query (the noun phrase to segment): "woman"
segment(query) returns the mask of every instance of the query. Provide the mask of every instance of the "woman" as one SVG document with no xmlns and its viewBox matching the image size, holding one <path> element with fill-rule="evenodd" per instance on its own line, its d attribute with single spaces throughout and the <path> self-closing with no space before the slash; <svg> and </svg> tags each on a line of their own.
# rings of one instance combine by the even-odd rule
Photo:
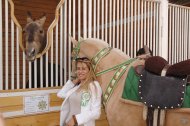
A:
<svg viewBox="0 0 190 126">
<path fill-rule="evenodd" d="M 102 92 L 101 88 L 99 84 L 96 80 L 96 77 L 93 71 L 91 63 L 89 59 L 85 57 L 81 58 L 77 58 L 76 61 L 76 67 L 77 79 L 73 80 L 74 81 L 68 80 L 67 82 L 62 89 L 58 92 L 57 96 L 61 98 L 65 98 L 64 102 L 62 104 L 61 109 L 60 122 L 60 126 L 78 126 L 76 125 L 83 126 L 95 126 L 95 120 L 99 118 L 101 113 L 101 98 Z"/>
</svg>

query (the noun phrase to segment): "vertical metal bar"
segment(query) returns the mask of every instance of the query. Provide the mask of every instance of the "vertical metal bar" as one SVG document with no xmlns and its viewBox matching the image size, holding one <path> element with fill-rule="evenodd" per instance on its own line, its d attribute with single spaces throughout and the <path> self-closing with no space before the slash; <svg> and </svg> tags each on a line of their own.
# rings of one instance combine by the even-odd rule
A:
<svg viewBox="0 0 190 126">
<path fill-rule="evenodd" d="M 86 38 L 87 38 L 87 0 L 83 0 L 83 37 Z M 98 14 L 99 12 L 101 10 L 98 10 Z M 99 6 L 100 4 L 97 5 Z M 99 28 L 99 23 L 98 26 Z M 99 18 L 99 15 L 98 16 Z M 99 33 L 98 32 L 98 34 L 99 34 Z M 98 36 L 98 38 L 99 38 L 99 37 Z M 98 8 L 99 8 L 99 7 L 98 7 Z"/>
<path fill-rule="evenodd" d="M 108 0 L 106 0 L 105 3 L 105 41 L 108 42 Z"/>
<path fill-rule="evenodd" d="M 105 40 L 104 35 L 104 23 L 105 25 L 104 20 L 104 8 L 105 10 L 104 5 L 104 0 L 102 0 L 101 8 L 102 6 L 101 12 L 102 10 L 101 17 L 101 36 L 102 40 Z"/>
<path fill-rule="evenodd" d="M 97 0 L 97 38 L 100 38 L 100 32 L 99 34 L 100 26 L 100 0 Z"/>
<path fill-rule="evenodd" d="M 53 87 L 54 83 L 53 78 L 54 80 L 53 73 L 53 64 L 54 60 L 53 62 L 54 58 L 53 56 L 54 54 L 53 55 L 54 50 L 54 46 L 55 45 L 51 44 L 51 87 Z M 53 42 L 54 38 L 53 34 L 54 36 L 54 32 L 52 32 L 51 36 L 51 40 L 49 41 Z"/>
<path fill-rule="evenodd" d="M 156 53 L 155 54 L 156 50 L 156 39 L 155 41 L 156 37 L 156 4 L 154 1 L 154 10 L 153 8 L 154 12 L 153 10 L 154 14 L 153 18 L 154 16 L 153 21 L 153 50 L 152 51 L 154 56 Z"/>
<path fill-rule="evenodd" d="M 3 39 L 2 32 L 2 0 L 0 0 L 0 90 L 4 89 L 3 88 L 3 56 L 2 43 L 3 42 L 2 39 Z"/>
<path fill-rule="evenodd" d="M 71 1 L 73 2 L 73 14 L 72 17 L 73 19 L 72 23 L 73 21 L 72 27 L 73 25 L 73 32 L 72 30 L 73 34 L 72 36 L 75 38 L 75 30 L 76 32 L 75 28 L 76 18 L 75 19 L 76 15 L 75 16 L 76 8 L 75 6 L 76 2 L 75 4 L 76 0 Z M 92 9 L 92 4 L 91 7 Z M 60 16 L 60 18 L 61 18 L 61 17 Z"/>
<path fill-rule="evenodd" d="M 150 35 L 150 40 L 149 41 L 150 45 L 149 43 L 149 48 L 152 49 L 152 45 L 153 45 L 152 41 L 152 37 L 153 29 L 152 31 L 153 27 L 152 29 L 153 19 L 153 14 L 152 16 L 153 10 L 152 5 L 153 7 L 153 2 L 150 2 L 150 33 L 149 31 Z"/>
<path fill-rule="evenodd" d="M 11 88 L 13 91 L 15 87 L 14 86 L 14 23 L 12 19 L 11 22 Z"/>
<path fill-rule="evenodd" d="M 160 50 L 161 52 L 160 53 L 163 58 L 168 59 L 168 50 L 167 52 L 168 48 L 168 0 L 161 0 L 160 3 L 160 22 L 161 20 L 160 25 L 160 30 L 161 28 L 160 33 L 160 38 L 159 36 L 160 40 L 160 46 L 161 44 Z"/>
<path fill-rule="evenodd" d="M 172 45 L 171 52 L 171 62 L 173 65 L 174 61 L 174 57 L 175 43 L 175 38 L 174 34 L 175 32 L 176 26 L 174 26 L 175 20 L 174 15 L 174 11 L 175 11 L 173 6 L 171 10 L 172 14 L 172 20 L 171 18 L 172 21 L 171 22 L 173 31 L 172 29 L 172 37 L 171 41 Z"/>
<path fill-rule="evenodd" d="M 63 69 L 62 71 L 63 67 L 63 6 L 61 6 L 60 13 L 60 86 L 63 86 L 63 82 L 64 84 L 63 79 Z"/>
<path fill-rule="evenodd" d="M 147 27 L 146 25 L 147 21 L 146 23 L 147 14 L 146 10 L 147 6 L 146 5 L 146 1 L 144 1 L 144 41 L 143 46 L 146 45 L 147 45 L 146 35 L 147 35 L 146 29 Z"/>
<path fill-rule="evenodd" d="M 172 44 L 173 42 L 173 46 L 174 48 L 172 50 L 172 62 L 175 63 L 175 46 L 176 36 L 175 32 L 177 27 L 176 25 L 176 21 L 177 17 L 176 18 L 177 12 L 176 14 L 176 10 L 173 6 L 172 12 L 173 10 L 173 19 L 172 19 L 174 24 L 172 25 L 174 26 L 172 26 L 174 30 L 173 31 L 173 40 Z"/>
<path fill-rule="evenodd" d="M 64 9 L 64 61 L 67 61 L 67 0 L 65 0 Z M 67 62 L 64 62 L 64 83 L 66 83 L 68 71 L 67 64 Z M 79 23 L 79 27 L 78 25 L 79 29 L 78 31 L 79 33 L 79 39 L 80 37 L 80 19 L 78 23 Z M 79 5 L 78 8 L 80 11 L 80 0 L 78 1 Z M 79 14 L 79 20 L 80 18 L 80 12 Z"/>
<path fill-rule="evenodd" d="M 184 46 L 183 44 L 184 50 L 184 55 L 183 60 L 186 60 L 187 58 L 187 39 L 188 35 L 187 37 L 188 29 L 187 31 L 188 26 L 187 21 L 188 23 L 187 18 L 187 10 L 186 8 L 184 14 L 185 12 L 185 17 L 184 21 L 185 19 L 184 28 Z"/>
<path fill-rule="evenodd" d="M 134 32 L 134 28 L 133 27 L 134 21 L 133 16 L 134 18 L 133 11 L 133 0 L 131 0 L 131 29 L 130 33 L 131 35 L 131 39 L 130 44 L 131 42 L 130 51 L 130 56 L 133 57 L 134 57 L 133 53 L 134 49 L 134 37 L 133 39 L 134 35 L 133 36 Z"/>
<path fill-rule="evenodd" d="M 94 25 L 93 28 L 93 37 L 96 38 L 96 29 L 97 31 L 96 26 L 96 17 L 97 19 L 96 12 L 96 7 L 97 9 L 96 4 L 96 0 L 92 0 L 94 1 L 94 7 L 93 5 L 94 10 L 94 14 L 93 25 Z"/>
<path fill-rule="evenodd" d="M 23 55 L 22 61 L 23 59 L 23 66 L 22 64 L 23 68 L 23 73 L 22 77 L 23 83 L 23 89 L 27 88 L 26 87 L 26 64 L 25 53 L 23 51 L 22 55 Z"/>
<path fill-rule="evenodd" d="M 8 0 L 5 0 L 5 85 L 6 83 L 5 88 L 7 91 L 9 87 L 8 88 L 9 81 L 8 74 L 9 70 L 8 72 L 9 69 L 8 64 L 9 66 L 8 57 L 8 51 L 9 53 L 8 49 L 9 43 L 8 34 L 9 30 L 8 27 L 9 29 L 8 24 L 9 20 L 8 19 L 8 12 L 9 14 L 8 9 Z"/>
<path fill-rule="evenodd" d="M 33 80 L 34 84 L 34 88 L 37 88 L 37 58 L 34 62 L 34 82 Z"/>
<path fill-rule="evenodd" d="M 138 17 L 137 10 L 137 2 L 138 1 L 134 0 L 134 31 L 133 29 L 134 33 L 134 42 L 132 43 L 134 43 L 133 47 L 134 45 L 133 50 L 133 57 L 137 56 L 136 55 L 137 46 L 136 48 L 137 42 L 136 40 L 138 39 L 136 39 L 137 37 L 137 15 Z"/>
<path fill-rule="evenodd" d="M 147 34 L 146 32 L 147 36 L 147 44 L 146 44 L 149 48 L 150 42 L 150 37 L 149 39 L 150 35 L 150 2 L 148 0 L 147 5 Z"/>
<path fill-rule="evenodd" d="M 54 85 L 58 86 L 58 74 L 59 76 L 58 71 L 58 48 L 59 50 L 58 43 L 58 35 L 59 33 L 58 32 L 59 28 L 58 30 L 59 26 L 59 23 L 57 23 L 56 28 L 56 40 L 55 45 L 56 43 L 55 47 L 56 45 L 55 52 L 56 50 L 55 54 L 56 52 L 55 56 L 56 55 L 55 61 L 56 60 L 55 68 L 56 66 L 55 70 L 56 69 L 55 71 L 57 71 L 53 74 L 55 74 L 55 78 L 56 82 L 55 80 L 56 84 Z"/>
<path fill-rule="evenodd" d="M 140 34 L 141 38 L 141 42 L 140 47 L 143 47 L 143 28 L 144 14 L 144 8 L 143 10 L 144 6 L 144 2 L 142 0 L 141 3 L 141 18 L 140 16 L 141 22 L 141 36 Z"/>
<path fill-rule="evenodd" d="M 126 35 L 127 34 L 126 32 L 126 28 L 127 24 L 126 26 L 127 22 L 127 13 L 126 12 L 127 8 L 126 10 L 127 6 L 127 0 L 124 0 L 124 41 L 123 39 L 124 45 L 124 51 L 126 55 L 126 48 L 127 44 Z"/>
<path fill-rule="evenodd" d="M 40 57 L 40 86 L 42 89 L 43 85 L 44 82 L 43 81 L 43 76 L 45 76 L 43 72 L 44 67 L 43 69 L 43 64 L 44 60 L 43 62 L 43 57 L 44 56 Z"/>
<path fill-rule="evenodd" d="M 73 0 L 72 3 L 73 1 L 73 16 L 72 14 L 73 19 L 72 23 L 73 29 L 72 33 L 74 34 L 72 35 L 74 39 L 76 38 L 75 35 L 76 35 L 75 32 L 75 25 L 76 21 L 75 23 L 76 17 L 75 19 L 76 14 L 75 16 L 76 9 L 75 5 L 76 3 L 75 2 L 77 1 Z M 72 46 L 72 45 L 71 44 L 71 46 Z"/>
<path fill-rule="evenodd" d="M 184 45 L 184 51 L 185 49 L 184 54 L 184 60 L 188 59 L 187 58 L 187 41 L 188 35 L 187 37 L 188 31 L 187 27 L 188 29 L 188 25 L 187 21 L 188 23 L 187 16 L 187 10 L 189 9 L 185 9 L 185 32 L 184 30 L 185 35 L 184 38 L 185 36 Z"/>
<path fill-rule="evenodd" d="M 155 55 L 159 55 L 159 48 L 158 50 L 159 46 L 159 11 L 158 7 L 159 9 L 159 5 L 157 2 L 156 7 L 156 49 L 155 47 L 156 51 Z"/>
<path fill-rule="evenodd" d="M 173 12 L 174 20 L 174 40 L 173 44 L 174 42 L 173 56 L 173 63 L 177 62 L 176 61 L 176 44 L 177 38 L 176 31 L 178 27 L 177 20 L 178 22 L 178 10 L 177 12 L 178 9 L 174 7 L 173 8 L 174 14 Z"/>
<path fill-rule="evenodd" d="M 28 72 L 29 76 L 29 81 L 28 79 L 29 83 L 29 90 L 31 87 L 31 79 L 32 81 L 31 72 L 31 62 L 29 62 L 29 74 Z"/>
<path fill-rule="evenodd" d="M 88 37 L 91 38 L 92 36 L 92 0 L 88 0 Z"/>
<path fill-rule="evenodd" d="M 188 37 L 189 39 L 188 35 L 189 31 L 188 26 L 189 21 L 188 23 L 189 19 L 188 21 L 188 10 L 190 9 L 186 9 L 186 35 L 185 48 L 186 53 L 185 54 L 185 59 L 188 59 Z"/>
<path fill-rule="evenodd" d="M 181 12 L 182 14 L 182 10 L 183 9 L 179 8 L 179 34 L 180 32 L 179 36 L 178 47 L 178 51 L 177 49 L 178 53 L 177 52 L 178 56 L 178 62 L 181 61 L 181 54 L 180 56 L 181 50 L 180 52 L 181 48 L 182 39 L 181 35 L 182 29 L 182 21 L 181 17 L 182 19 Z"/>
<path fill-rule="evenodd" d="M 68 64 L 69 68 L 69 74 L 68 74 L 70 79 L 71 75 L 71 57 L 70 59 L 71 55 L 71 41 L 69 36 L 68 50 L 68 54 L 69 58 L 68 57 L 68 62 L 69 66 Z M 71 36 L 71 0 L 69 2 L 69 21 L 68 24 L 69 22 L 68 28 L 69 26 L 68 31 Z M 86 38 L 87 34 L 86 32 L 85 34 L 86 29 L 87 31 L 86 25 L 84 28 L 84 38 Z M 86 7 L 87 6 L 83 7 L 86 8 Z M 86 24 L 84 25 L 88 24 L 85 22 Z"/>
<path fill-rule="evenodd" d="M 116 7 L 117 5 L 117 11 L 116 9 L 117 13 L 117 18 L 115 22 L 116 22 L 116 29 L 117 27 L 116 36 L 116 48 L 120 49 L 119 48 L 119 33 L 120 35 L 119 30 L 119 24 L 120 26 L 119 22 L 120 24 L 119 19 L 119 0 L 117 0 Z"/>
<path fill-rule="evenodd" d="M 123 12 L 123 0 L 121 0 L 120 3 L 120 38 L 119 36 L 120 40 L 120 48 L 119 46 L 120 50 L 124 51 L 123 50 L 123 23 L 124 25 L 123 21 L 124 23 Z"/>
<path fill-rule="evenodd" d="M 140 2 L 141 1 L 137 0 L 137 12 L 138 10 L 137 15 L 138 17 L 137 18 L 138 22 L 136 23 L 138 24 L 137 29 L 137 35 L 138 33 L 137 37 L 138 41 L 137 42 L 137 51 L 140 47 L 140 22 L 141 18 L 140 11 Z"/>
<path fill-rule="evenodd" d="M 131 19 L 130 14 L 130 6 L 131 8 L 130 0 L 128 0 L 128 4 L 127 9 L 128 7 L 128 11 L 127 20 L 128 18 L 127 23 L 127 54 L 130 55 L 129 52 L 130 47 L 129 46 L 130 42 L 133 42 L 131 41 L 130 40 L 130 23 Z"/>
<path fill-rule="evenodd" d="M 81 30 L 80 32 L 81 28 L 80 24 L 81 22 L 81 0 L 78 0 L 78 40 L 80 40 L 81 34 Z M 95 6 L 94 8 L 96 8 Z M 65 18 L 66 18 L 66 17 L 65 16 Z M 94 37 L 95 37 L 95 36 L 94 35 Z"/>
<path fill-rule="evenodd" d="M 183 62 L 184 58 L 184 50 L 185 52 L 184 47 L 185 35 L 184 37 L 185 33 L 185 30 L 184 32 L 185 28 L 185 8 L 182 8 L 182 37 L 181 50 L 181 55 L 182 59 L 181 59 Z"/>
<path fill-rule="evenodd" d="M 168 35 L 169 39 L 169 46 L 170 48 L 167 49 L 169 49 L 168 56 L 169 60 L 168 60 L 170 64 L 171 62 L 169 61 L 171 61 L 171 46 L 172 48 L 171 39 L 172 41 L 171 36 L 172 38 L 171 33 L 172 32 L 171 29 L 172 24 L 171 17 L 172 17 L 171 14 L 171 6 L 169 6 L 169 22 L 168 20 L 169 26 L 169 37 Z"/>
<path fill-rule="evenodd" d="M 49 60 L 48 56 L 48 52 L 46 52 L 46 59 L 45 57 L 46 61 L 45 60 L 46 68 L 46 87 L 48 87 L 49 83 L 49 78 L 50 80 L 49 76 L 49 72 L 48 63 L 48 58 Z M 50 41 L 47 36 L 47 42 Z"/>
<path fill-rule="evenodd" d="M 115 13 L 116 9 L 115 10 L 116 6 L 116 0 L 113 0 L 113 29 L 112 38 L 113 46 L 111 47 L 115 48 L 115 33 L 116 35 L 115 30 L 116 24 L 115 15 L 116 17 Z"/>
<path fill-rule="evenodd" d="M 184 15 L 184 8 L 181 8 L 182 12 L 181 10 L 181 18 L 182 16 L 181 21 L 182 21 L 181 24 L 181 46 L 180 50 L 181 58 L 181 62 L 183 59 L 183 51 L 185 50 L 183 50 L 184 36 L 184 18 L 185 20 Z"/>
<path fill-rule="evenodd" d="M 158 25 L 158 47 L 157 45 L 158 49 L 158 55 L 161 56 L 162 56 L 162 48 L 161 50 L 162 46 L 162 38 L 161 40 L 162 34 L 162 28 L 163 30 L 161 22 L 164 20 L 161 18 L 162 15 L 160 11 L 162 10 L 161 7 L 161 3 L 158 8 L 159 9 L 158 16 L 158 20 L 159 18 L 158 22 L 159 20 Z"/>
<path fill-rule="evenodd" d="M 17 89 L 20 89 L 20 63 L 19 65 L 20 61 L 19 51 L 20 53 L 19 46 L 19 30 L 17 26 L 16 31 L 16 43 L 17 57 L 17 67 L 16 65 L 17 70 L 16 75 L 17 73 Z"/>
<path fill-rule="evenodd" d="M 109 3 L 109 43 L 111 47 L 113 47 L 112 44 L 112 26 L 113 28 L 112 21 L 112 0 L 110 0 Z"/>
<path fill-rule="evenodd" d="M 178 56 L 178 48 L 177 50 L 178 45 L 177 45 L 179 41 L 179 34 L 177 33 L 179 30 L 179 19 L 180 21 L 179 16 L 179 7 L 175 8 L 177 9 L 177 19 L 175 20 L 177 20 L 175 25 L 176 27 L 175 34 L 176 38 L 175 45 L 175 64 L 177 62 L 179 57 Z"/>
</svg>

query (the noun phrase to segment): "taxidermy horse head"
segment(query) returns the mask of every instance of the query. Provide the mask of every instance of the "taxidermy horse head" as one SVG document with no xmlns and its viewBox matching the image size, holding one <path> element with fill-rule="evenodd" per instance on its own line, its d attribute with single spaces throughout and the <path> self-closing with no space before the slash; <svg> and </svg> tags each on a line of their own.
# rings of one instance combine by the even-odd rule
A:
<svg viewBox="0 0 190 126">
<path fill-rule="evenodd" d="M 23 30 L 25 43 L 25 51 L 26 59 L 30 61 L 34 61 L 36 59 L 36 55 L 40 53 L 45 49 L 46 45 L 46 36 L 45 32 L 43 28 L 43 26 L 45 22 L 46 18 L 45 14 L 40 18 L 36 20 L 33 20 L 31 15 L 30 12 L 28 12 L 27 17 L 27 23 L 24 28 Z"/>
</svg>

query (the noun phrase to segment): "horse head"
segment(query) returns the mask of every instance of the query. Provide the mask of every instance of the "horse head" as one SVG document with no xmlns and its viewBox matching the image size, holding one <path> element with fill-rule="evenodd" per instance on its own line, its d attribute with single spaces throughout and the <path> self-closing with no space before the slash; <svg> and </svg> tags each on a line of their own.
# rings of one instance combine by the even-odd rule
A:
<svg viewBox="0 0 190 126">
<path fill-rule="evenodd" d="M 99 51 L 105 48 L 108 48 L 109 47 L 107 43 L 101 40 L 90 38 L 84 40 L 80 40 L 78 41 L 72 38 L 71 39 L 72 44 L 73 42 L 74 47 L 72 53 L 72 70 L 71 77 L 74 78 L 76 77 L 75 71 L 76 71 L 75 63 L 75 59 L 79 57 L 86 57 L 91 60 L 92 64 L 95 65 L 97 64 L 93 62 L 94 56 L 96 56 Z"/>
<path fill-rule="evenodd" d="M 26 46 L 25 51 L 26 59 L 30 61 L 34 61 L 36 59 L 36 55 L 40 53 L 45 49 L 46 43 L 46 35 L 44 31 L 43 26 L 45 22 L 46 18 L 46 16 L 44 15 L 40 18 L 37 20 L 33 20 L 31 15 L 29 11 L 28 13 L 27 18 L 27 23 L 24 28 L 23 30 L 25 43 Z"/>
<path fill-rule="evenodd" d="M 72 38 L 71 37 L 71 42 L 72 42 L 74 46 L 72 54 L 72 58 L 74 58 L 74 59 L 78 57 L 88 57 L 90 59 L 94 58 L 92 57 L 95 56 L 97 52 L 104 48 L 108 47 L 108 44 L 107 43 L 103 41 L 98 39 L 90 38 L 84 40 L 80 40 L 78 41 Z"/>
</svg>

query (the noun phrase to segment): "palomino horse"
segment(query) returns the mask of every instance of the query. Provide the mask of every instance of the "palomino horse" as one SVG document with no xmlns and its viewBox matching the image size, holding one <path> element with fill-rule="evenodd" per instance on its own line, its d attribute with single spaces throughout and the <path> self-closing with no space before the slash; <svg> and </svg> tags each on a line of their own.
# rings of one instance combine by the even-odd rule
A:
<svg viewBox="0 0 190 126">
<path fill-rule="evenodd" d="M 43 27 L 46 19 L 46 16 L 44 15 L 40 18 L 37 20 L 33 20 L 31 15 L 29 11 L 28 13 L 27 18 L 27 23 L 25 26 L 23 31 L 25 39 L 25 46 L 26 44 L 25 52 L 26 60 L 31 61 L 37 60 L 37 87 L 40 87 L 40 75 L 41 77 L 40 70 L 40 59 L 35 57 L 45 49 L 47 43 L 46 38 L 46 32 L 45 32 Z M 58 67 L 58 71 L 56 74 L 56 64 L 53 64 L 53 84 L 54 86 L 56 81 L 55 79 L 57 75 L 58 77 L 58 83 L 60 83 L 60 67 L 57 63 Z M 43 66 L 42 64 L 43 70 L 43 87 L 45 87 L 46 77 L 45 75 L 46 71 L 45 55 L 43 55 Z M 51 83 L 51 63 L 48 62 L 48 82 L 49 87 Z M 32 68 L 31 73 L 32 77 L 31 78 L 32 87 L 34 87 L 34 62 L 32 62 Z M 27 86 L 28 88 L 28 83 Z"/>
<path fill-rule="evenodd" d="M 113 49 L 109 47 L 107 43 L 101 40 L 93 39 L 87 39 L 79 42 L 73 39 L 72 38 L 72 42 L 75 46 L 72 55 L 74 57 L 88 57 L 92 62 L 97 78 L 101 85 L 103 92 L 103 103 L 104 103 L 108 121 L 110 126 L 146 126 L 146 120 L 142 117 L 144 117 L 144 104 L 140 102 L 136 102 L 128 100 L 122 98 L 122 92 L 124 87 L 125 79 L 128 73 L 130 67 L 134 67 L 138 65 L 143 65 L 145 61 L 138 59 L 134 60 L 121 51 L 117 49 Z M 190 121 L 190 109 L 182 109 L 168 110 L 166 114 L 166 118 L 165 123 L 166 126 L 176 126 L 189 125 Z"/>
</svg>

